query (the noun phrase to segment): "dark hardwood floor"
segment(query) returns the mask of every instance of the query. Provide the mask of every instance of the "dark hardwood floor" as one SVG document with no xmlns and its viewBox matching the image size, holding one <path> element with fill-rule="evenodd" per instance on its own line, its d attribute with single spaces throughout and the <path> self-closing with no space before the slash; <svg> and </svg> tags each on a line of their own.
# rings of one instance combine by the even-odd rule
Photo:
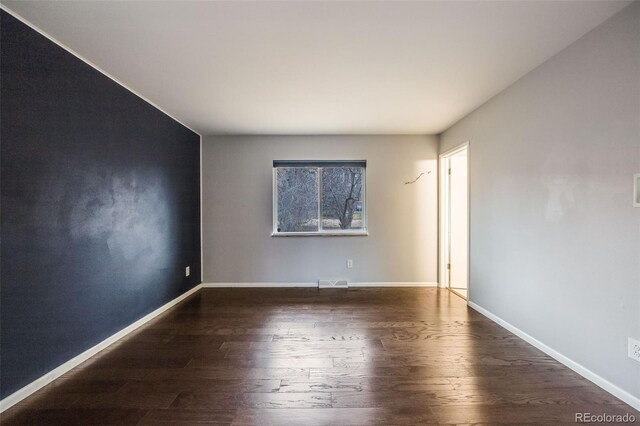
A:
<svg viewBox="0 0 640 426">
<path fill-rule="evenodd" d="M 445 290 L 426 288 L 341 290 L 293 289 L 205 289 L 2 414 L 2 425 L 75 424 L 224 424 L 365 425 L 502 423 L 575 424 L 575 412 L 618 414 L 630 413 L 640 420 L 640 413 L 466 306 L 463 300 Z"/>
</svg>

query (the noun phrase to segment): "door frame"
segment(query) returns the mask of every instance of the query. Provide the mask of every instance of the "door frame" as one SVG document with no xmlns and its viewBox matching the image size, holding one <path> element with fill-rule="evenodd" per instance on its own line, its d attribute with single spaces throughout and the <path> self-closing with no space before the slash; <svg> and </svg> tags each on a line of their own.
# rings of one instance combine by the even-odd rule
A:
<svg viewBox="0 0 640 426">
<path fill-rule="evenodd" d="M 470 270 L 469 266 L 470 254 L 470 194 L 471 192 L 469 170 L 470 170 L 470 157 L 469 152 L 470 142 L 467 141 L 459 145 L 440 154 L 438 163 L 439 175 L 439 261 L 439 286 L 446 288 L 461 297 L 463 296 L 450 287 L 447 264 L 449 263 L 449 235 L 448 231 L 449 223 L 449 203 L 450 199 L 449 188 L 449 177 L 447 163 L 450 157 L 463 151 L 467 150 L 467 258 L 467 301 L 471 293 Z"/>
</svg>

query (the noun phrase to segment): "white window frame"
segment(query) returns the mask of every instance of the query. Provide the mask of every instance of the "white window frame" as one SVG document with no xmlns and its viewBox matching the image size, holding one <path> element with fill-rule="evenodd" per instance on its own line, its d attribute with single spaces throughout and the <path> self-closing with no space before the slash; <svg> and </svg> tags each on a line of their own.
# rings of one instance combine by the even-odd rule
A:
<svg viewBox="0 0 640 426">
<path fill-rule="evenodd" d="M 277 176 L 277 166 L 273 166 L 272 175 L 272 231 L 271 236 L 276 237 L 294 237 L 301 236 L 305 237 L 314 236 L 368 236 L 367 206 L 366 187 L 366 165 L 363 167 L 364 171 L 362 177 L 362 191 L 363 213 L 362 211 L 363 228 L 355 230 L 322 230 L 322 218 L 321 211 L 322 189 L 322 166 L 307 166 L 303 165 L 304 161 L 301 161 L 301 166 L 286 166 L 286 168 L 318 168 L 318 176 L 317 180 L 318 186 L 318 231 L 310 232 L 282 232 L 277 230 L 278 220 Z M 329 165 L 326 167 L 340 167 L 335 165 Z M 310 161 L 308 163 L 317 163 L 317 161 Z M 336 163 L 334 161 L 329 163 Z"/>
</svg>

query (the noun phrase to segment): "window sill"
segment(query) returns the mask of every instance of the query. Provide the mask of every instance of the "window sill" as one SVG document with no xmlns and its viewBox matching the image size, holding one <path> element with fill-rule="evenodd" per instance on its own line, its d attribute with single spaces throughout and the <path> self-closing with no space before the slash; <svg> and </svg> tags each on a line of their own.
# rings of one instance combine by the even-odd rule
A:
<svg viewBox="0 0 640 426">
<path fill-rule="evenodd" d="M 369 234 L 367 230 L 360 230 L 358 231 L 351 231 L 335 232 L 331 231 L 319 232 L 272 232 L 271 237 L 309 237 L 316 236 L 320 237 L 339 236 L 368 236 Z"/>
</svg>

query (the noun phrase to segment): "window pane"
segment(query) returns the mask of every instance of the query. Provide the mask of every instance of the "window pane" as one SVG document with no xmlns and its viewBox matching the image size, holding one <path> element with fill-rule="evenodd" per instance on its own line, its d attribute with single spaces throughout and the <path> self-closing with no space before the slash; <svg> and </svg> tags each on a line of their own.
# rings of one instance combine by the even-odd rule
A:
<svg viewBox="0 0 640 426">
<path fill-rule="evenodd" d="M 292 167 L 294 168 L 276 168 L 278 224 L 277 222 L 277 232 L 318 232 L 318 168 Z"/>
<path fill-rule="evenodd" d="M 364 229 L 364 204 L 362 187 L 364 172 L 364 168 L 356 167 L 330 167 L 322 169 L 322 203 L 321 207 L 322 221 L 322 229 L 327 230 L 337 230 Z"/>
</svg>

